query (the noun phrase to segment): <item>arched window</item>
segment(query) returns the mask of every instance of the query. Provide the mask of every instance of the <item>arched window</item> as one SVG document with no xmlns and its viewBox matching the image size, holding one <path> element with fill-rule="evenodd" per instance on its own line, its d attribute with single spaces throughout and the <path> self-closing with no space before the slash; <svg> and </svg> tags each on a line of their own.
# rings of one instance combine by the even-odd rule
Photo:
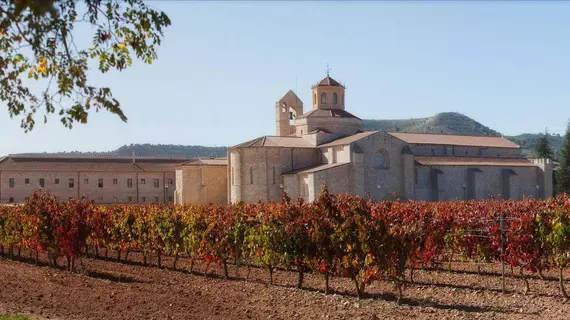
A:
<svg viewBox="0 0 570 320">
<path fill-rule="evenodd" d="M 385 169 L 389 168 L 389 157 L 387 152 L 383 149 L 377 151 L 374 157 L 374 167 L 378 169 Z"/>
<path fill-rule="evenodd" d="M 322 92 L 324 93 L 321 93 L 321 104 L 326 104 L 326 93 Z"/>
<path fill-rule="evenodd" d="M 332 100 L 332 102 L 335 106 L 338 102 L 338 97 L 336 92 L 334 92 L 333 95 Z"/>
<path fill-rule="evenodd" d="M 314 93 L 313 96 L 313 105 L 317 104 L 316 103 L 316 93 Z"/>
</svg>

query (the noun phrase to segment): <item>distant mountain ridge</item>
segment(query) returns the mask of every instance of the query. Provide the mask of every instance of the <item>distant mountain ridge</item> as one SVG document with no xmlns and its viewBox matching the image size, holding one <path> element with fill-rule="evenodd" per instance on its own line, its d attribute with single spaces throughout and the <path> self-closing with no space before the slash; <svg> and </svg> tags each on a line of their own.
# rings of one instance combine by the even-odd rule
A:
<svg viewBox="0 0 570 320">
<path fill-rule="evenodd" d="M 438 113 L 433 117 L 410 119 L 388 120 L 381 120 L 363 119 L 363 131 L 372 130 L 448 134 L 487 136 L 501 136 L 500 133 L 462 114 L 454 112 Z M 227 147 L 214 147 L 179 145 L 147 144 L 133 144 L 123 146 L 114 151 L 106 152 L 76 152 L 78 151 L 53 153 L 59 155 L 107 155 L 130 156 L 134 151 L 137 156 L 180 156 L 206 158 L 211 157 L 225 157 L 227 153 Z M 527 133 L 519 135 L 504 137 L 521 146 L 525 155 L 534 157 L 534 148 L 543 133 L 535 134 Z M 549 141 L 554 152 L 556 159 L 563 145 L 563 138 L 559 135 L 549 135 Z"/>
</svg>

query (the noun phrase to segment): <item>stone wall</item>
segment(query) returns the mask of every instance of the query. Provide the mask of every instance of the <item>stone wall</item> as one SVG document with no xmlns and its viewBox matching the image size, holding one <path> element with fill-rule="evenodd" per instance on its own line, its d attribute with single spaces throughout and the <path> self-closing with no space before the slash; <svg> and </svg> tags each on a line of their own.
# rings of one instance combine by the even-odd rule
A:
<svg viewBox="0 0 570 320">
<path fill-rule="evenodd" d="M 521 199 L 525 197 L 535 198 L 540 196 L 537 190 L 538 167 L 502 167 L 486 166 L 476 167 L 454 166 L 435 166 L 431 167 L 417 166 L 418 177 L 415 186 L 416 200 L 439 201 L 468 199 L 483 200 L 493 198 L 505 198 L 505 190 L 510 194 L 510 199 Z M 432 174 L 434 169 L 442 171 L 434 177 Z M 470 169 L 473 173 L 473 182 L 468 177 Z M 437 191 L 432 190 L 435 184 L 433 179 L 437 179 Z M 504 174 L 509 177 L 505 180 Z M 434 194 L 438 196 L 434 200 Z M 463 187 L 465 184 L 465 191 Z"/>
<path fill-rule="evenodd" d="M 487 148 L 475 147 L 453 146 L 431 145 L 425 145 L 409 145 L 414 154 L 418 156 L 429 156 L 433 155 L 438 156 L 453 156 L 484 157 L 518 157 L 522 156 L 520 149 L 508 148 Z"/>
<path fill-rule="evenodd" d="M 181 198 L 176 201 L 181 204 L 209 204 L 207 203 L 223 204 L 227 203 L 227 179 L 227 167 L 219 165 L 215 166 L 211 165 L 189 165 L 180 167 L 176 170 L 177 176 L 177 194 Z"/>
<path fill-rule="evenodd" d="M 48 191 L 63 200 L 85 196 L 97 203 L 136 203 L 169 202 L 173 201 L 175 186 L 175 171 L 163 172 L 128 172 L 80 171 L 76 172 L 62 171 L 46 171 L 2 170 L 0 174 L 0 203 L 6 203 L 12 201 L 18 203 L 24 202 L 36 190 Z M 14 187 L 10 189 L 9 178 L 14 178 Z M 40 179 L 44 179 L 44 188 L 39 186 Z M 128 181 L 133 181 L 130 188 Z M 98 184 L 102 178 L 102 185 Z M 30 184 L 25 183 L 27 178 Z M 158 183 L 156 187 L 155 183 L 156 179 Z M 71 181 L 73 185 L 69 186 Z"/>
<path fill-rule="evenodd" d="M 235 202 L 239 201 L 252 202 L 273 200 L 277 201 L 281 199 L 283 181 L 281 175 L 287 172 L 315 165 L 321 163 L 321 157 L 319 149 L 305 148 L 262 147 L 264 148 L 238 148 L 229 150 L 230 156 L 229 160 L 230 170 L 234 170 L 233 179 L 230 179 L 230 201 Z"/>
<path fill-rule="evenodd" d="M 359 140 L 355 143 L 363 152 L 362 175 L 354 175 L 358 177 L 362 176 L 363 181 L 357 180 L 353 182 L 357 185 L 362 183 L 363 187 L 356 194 L 360 196 L 365 196 L 369 192 L 374 200 L 395 199 L 403 196 L 401 193 L 403 181 L 408 181 L 402 175 L 410 175 L 410 173 L 404 170 L 402 166 L 406 165 L 402 157 L 402 150 L 406 145 L 403 141 L 382 132 L 378 132 Z M 380 151 L 387 155 L 384 166 L 377 166 L 375 162 L 376 153 Z M 404 186 L 403 190 L 408 190 L 411 188 Z"/>
</svg>

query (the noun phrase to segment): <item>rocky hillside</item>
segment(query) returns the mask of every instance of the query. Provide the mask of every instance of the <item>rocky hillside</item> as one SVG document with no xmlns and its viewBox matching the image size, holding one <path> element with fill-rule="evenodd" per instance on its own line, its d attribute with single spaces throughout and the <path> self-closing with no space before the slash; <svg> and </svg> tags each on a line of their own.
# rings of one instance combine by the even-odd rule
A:
<svg viewBox="0 0 570 320">
<path fill-rule="evenodd" d="M 500 136 L 500 133 L 487 127 L 463 114 L 452 112 L 438 114 L 432 117 L 400 120 L 379 120 L 363 119 L 363 130 L 372 130 L 393 131 L 427 133 L 436 133 L 485 136 Z M 136 155 L 143 156 L 154 156 L 158 155 L 200 157 L 221 157 L 226 156 L 227 147 L 215 147 L 197 146 L 150 144 L 132 144 L 123 146 L 116 150 L 109 152 L 90 152 L 86 153 L 80 152 L 75 152 L 57 153 L 60 154 L 75 154 L 90 155 L 101 154 L 130 156 L 134 150 Z M 536 134 L 526 133 L 515 136 L 507 136 L 507 138 L 521 146 L 525 154 L 532 157 L 534 153 L 534 147 L 542 134 Z M 555 155 L 559 153 L 563 143 L 563 138 L 559 135 L 550 135 L 549 140 L 554 151 Z"/>
<path fill-rule="evenodd" d="M 432 117 L 401 120 L 373 120 L 367 119 L 363 120 L 363 130 L 401 131 L 403 132 L 436 133 L 470 135 L 495 136 L 500 136 L 500 133 L 491 129 L 468 117 L 459 113 L 451 112 L 438 114 Z"/>
<path fill-rule="evenodd" d="M 373 120 L 367 119 L 363 120 L 363 124 L 364 130 L 373 130 L 394 131 L 427 133 L 437 133 L 467 135 L 492 136 L 500 136 L 501 134 L 462 114 L 453 112 L 439 113 L 433 117 L 401 120 Z M 515 136 L 506 136 L 506 138 L 521 146 L 525 155 L 530 156 L 534 156 L 534 148 L 543 133 L 538 134 L 526 133 Z M 549 135 L 549 141 L 556 157 L 559 153 L 563 144 L 563 137 L 559 135 Z"/>
</svg>

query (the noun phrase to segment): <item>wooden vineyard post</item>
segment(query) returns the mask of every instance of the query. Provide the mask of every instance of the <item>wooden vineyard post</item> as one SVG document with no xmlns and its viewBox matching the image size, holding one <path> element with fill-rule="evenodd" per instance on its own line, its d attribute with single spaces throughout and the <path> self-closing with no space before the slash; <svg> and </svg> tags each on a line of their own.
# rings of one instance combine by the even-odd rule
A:
<svg viewBox="0 0 570 320">
<path fill-rule="evenodd" d="M 504 263 L 505 249 L 504 228 L 504 215 L 502 212 L 500 215 L 500 227 L 501 247 L 501 267 L 502 287 L 502 292 L 504 295 L 505 291 L 505 267 Z"/>
</svg>

